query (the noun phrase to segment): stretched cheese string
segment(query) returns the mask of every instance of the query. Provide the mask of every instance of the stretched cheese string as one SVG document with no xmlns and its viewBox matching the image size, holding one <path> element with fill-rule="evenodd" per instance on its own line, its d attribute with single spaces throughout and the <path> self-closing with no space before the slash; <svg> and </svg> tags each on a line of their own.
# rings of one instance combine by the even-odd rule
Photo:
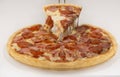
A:
<svg viewBox="0 0 120 77">
<path fill-rule="evenodd" d="M 61 0 L 58 0 L 59 5 L 61 2 Z M 66 0 L 64 0 L 64 5 L 66 2 Z"/>
</svg>

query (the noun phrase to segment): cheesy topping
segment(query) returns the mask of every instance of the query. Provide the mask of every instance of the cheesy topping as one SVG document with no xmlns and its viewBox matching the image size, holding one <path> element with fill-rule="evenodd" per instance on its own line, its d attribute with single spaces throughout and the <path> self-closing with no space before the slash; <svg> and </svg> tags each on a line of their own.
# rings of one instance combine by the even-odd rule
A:
<svg viewBox="0 0 120 77">
<path fill-rule="evenodd" d="M 35 43 L 31 40 L 33 39 L 26 39 L 26 42 L 33 44 Z"/>
<path fill-rule="evenodd" d="M 13 43 L 12 46 L 13 49 L 17 49 L 15 50 L 18 51 L 22 49 L 16 44 L 18 43 Z"/>
<path fill-rule="evenodd" d="M 79 15 L 78 15 L 81 9 L 79 7 L 69 6 L 70 5 L 67 6 L 63 5 L 61 6 L 57 5 L 59 6 L 53 5 L 55 6 L 48 6 L 48 9 L 44 9 L 46 10 L 45 11 L 47 15 L 47 16 L 51 16 L 51 17 L 53 21 L 53 26 L 51 28 L 47 27 L 49 28 L 46 28 L 46 26 L 50 26 L 49 25 L 45 25 L 45 30 L 46 29 L 47 29 L 51 29 L 46 31 L 50 31 L 58 37 L 58 40 L 62 40 L 63 38 L 64 37 L 70 34 L 74 28 L 75 27 L 77 26 L 77 22 L 76 22 L 78 19 Z M 77 13 L 76 10 L 72 8 L 80 9 L 78 11 Z M 49 9 L 50 7 L 52 10 L 50 10 Z M 54 10 L 55 8 L 55 11 L 52 11 Z"/>
</svg>

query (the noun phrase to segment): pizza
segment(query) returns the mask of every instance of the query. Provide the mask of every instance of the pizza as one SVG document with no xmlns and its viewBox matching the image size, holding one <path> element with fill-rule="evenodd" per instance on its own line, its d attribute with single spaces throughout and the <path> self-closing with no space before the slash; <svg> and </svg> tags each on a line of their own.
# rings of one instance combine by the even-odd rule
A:
<svg viewBox="0 0 120 77">
<path fill-rule="evenodd" d="M 80 11 L 81 11 L 80 8 L 72 5 L 68 5 L 64 4 L 64 5 L 59 4 L 57 5 L 50 5 L 45 7 L 45 10 L 48 16 L 47 17 L 46 22 L 44 25 L 38 24 L 33 25 L 28 27 L 26 27 L 14 33 L 10 38 L 7 45 L 8 51 L 9 54 L 16 60 L 25 64 L 41 68 L 44 68 L 58 70 L 75 69 L 87 67 L 99 64 L 104 62 L 108 60 L 115 55 L 117 47 L 117 46 L 116 42 L 114 38 L 110 33 L 103 29 L 89 24 L 77 25 L 76 27 L 75 21 L 79 15 Z M 74 15 L 70 13 L 68 11 L 68 14 L 63 14 L 64 17 L 62 17 L 66 19 L 62 19 L 63 21 L 68 19 L 69 20 L 74 20 L 70 23 L 72 23 L 72 25 L 67 22 L 64 23 L 69 25 L 65 25 L 62 23 L 60 23 L 61 21 L 61 17 L 62 15 L 60 15 L 60 20 L 58 15 L 57 19 L 56 17 L 55 19 L 53 13 L 63 8 L 67 8 L 66 7 L 71 9 L 72 6 L 72 12 L 75 11 Z M 59 26 L 59 30 L 53 31 L 52 28 L 57 27 Z M 57 40 L 59 39 L 61 35 L 60 34 L 64 35 L 61 40 Z M 67 29 L 70 27 L 72 27 L 71 31 Z M 58 21 L 59 23 L 60 24 L 57 25 L 56 25 Z M 49 14 L 48 11 L 46 10 L 50 10 Z M 56 16 L 58 14 L 55 14 L 55 18 Z M 71 18 L 71 16 L 76 16 Z M 67 9 L 63 10 L 66 11 L 66 10 Z"/>
</svg>

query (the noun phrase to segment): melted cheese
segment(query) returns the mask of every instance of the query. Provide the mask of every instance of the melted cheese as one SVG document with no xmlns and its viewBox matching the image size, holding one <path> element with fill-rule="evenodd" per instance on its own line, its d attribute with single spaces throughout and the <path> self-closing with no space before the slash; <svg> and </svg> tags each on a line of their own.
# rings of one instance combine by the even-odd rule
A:
<svg viewBox="0 0 120 77">
<path fill-rule="evenodd" d="M 53 55 L 49 53 L 44 53 L 43 55 L 50 57 Z"/>
<path fill-rule="evenodd" d="M 18 43 L 13 43 L 12 46 L 13 49 L 17 49 L 15 50 L 18 51 L 22 49 L 16 44 Z"/>
<path fill-rule="evenodd" d="M 29 43 L 34 44 L 34 42 L 30 39 L 26 39 L 25 41 Z"/>
<path fill-rule="evenodd" d="M 92 31 L 89 29 L 85 31 L 87 32 L 85 33 L 90 33 Z"/>
<path fill-rule="evenodd" d="M 20 33 L 15 36 L 22 36 L 22 33 Z"/>
<path fill-rule="evenodd" d="M 31 33 L 38 33 L 38 31 L 34 31 Z"/>
<path fill-rule="evenodd" d="M 76 30 L 73 30 L 71 34 L 75 34 L 76 32 Z"/>
<path fill-rule="evenodd" d="M 53 21 L 54 21 L 54 23 L 58 21 L 66 19 L 64 16 L 57 15 L 55 16 L 51 16 Z"/>
<path fill-rule="evenodd" d="M 44 53 L 44 55 L 49 57 L 50 58 L 50 62 L 51 61 L 61 60 L 61 58 L 57 56 L 55 57 L 51 56 L 53 55 L 49 53 Z"/>
<path fill-rule="evenodd" d="M 75 59 L 71 57 L 66 57 L 66 60 L 71 61 L 73 61 Z"/>
<path fill-rule="evenodd" d="M 46 60 L 46 58 L 45 57 L 41 57 L 41 56 L 37 59 L 42 60 Z"/>
<path fill-rule="evenodd" d="M 47 9 L 46 14 L 52 16 L 60 15 L 60 14 L 59 10 L 55 11 L 56 12 L 52 12 L 48 10 Z"/>
<path fill-rule="evenodd" d="M 61 58 L 59 57 L 50 57 L 51 62 L 52 61 L 61 60 Z"/>
</svg>

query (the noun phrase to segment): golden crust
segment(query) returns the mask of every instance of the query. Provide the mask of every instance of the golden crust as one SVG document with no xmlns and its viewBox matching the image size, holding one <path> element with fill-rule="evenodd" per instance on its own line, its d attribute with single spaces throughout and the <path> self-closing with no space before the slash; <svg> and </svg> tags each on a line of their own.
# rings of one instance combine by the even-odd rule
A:
<svg viewBox="0 0 120 77">
<path fill-rule="evenodd" d="M 77 60 L 73 62 L 65 62 L 67 63 L 61 62 L 62 63 L 57 62 L 53 62 L 46 60 L 40 60 L 36 58 L 34 58 L 30 56 L 22 54 L 19 54 L 18 52 L 11 48 L 11 45 L 12 41 L 16 34 L 17 34 L 22 30 L 18 30 L 20 31 L 15 32 L 10 38 L 8 41 L 7 46 L 8 52 L 10 56 L 11 56 L 16 60 L 25 64 L 36 67 L 49 69 L 56 70 L 61 70 L 76 69 L 83 68 L 99 64 L 104 62 L 111 58 L 116 52 L 117 48 L 117 44 L 113 36 L 108 32 L 104 30 L 104 32 L 106 32 L 111 40 L 112 40 L 112 45 L 111 47 L 106 53 L 98 55 L 98 56 L 90 58 L 85 58 Z M 93 25 L 85 24 L 86 25 L 92 26 Z M 34 24 L 33 26 L 35 26 Z"/>
</svg>

